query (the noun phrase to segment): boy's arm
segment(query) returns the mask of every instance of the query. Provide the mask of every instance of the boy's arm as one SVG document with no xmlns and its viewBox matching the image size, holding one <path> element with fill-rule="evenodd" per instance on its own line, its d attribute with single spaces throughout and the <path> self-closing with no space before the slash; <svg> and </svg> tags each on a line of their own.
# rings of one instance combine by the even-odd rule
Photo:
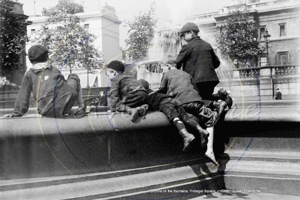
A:
<svg viewBox="0 0 300 200">
<path fill-rule="evenodd" d="M 215 69 L 219 67 L 220 63 L 220 61 L 218 57 L 214 52 L 212 49 L 212 60 L 214 68 Z"/>
<path fill-rule="evenodd" d="M 179 69 L 183 66 L 181 65 L 186 62 L 187 55 L 188 53 L 188 49 L 186 45 L 183 45 L 181 50 L 180 51 L 178 55 L 175 64 L 176 62 L 176 68 Z"/>
<path fill-rule="evenodd" d="M 161 83 L 159 89 L 151 93 L 159 93 L 157 92 L 165 94 L 167 93 L 167 88 L 168 80 L 165 74 L 164 74 L 162 78 Z"/>
<path fill-rule="evenodd" d="M 10 114 L 11 116 L 9 117 L 20 117 L 22 116 L 28 111 L 29 105 L 30 94 L 32 90 L 32 82 L 29 75 L 28 76 L 28 72 L 24 77 L 22 81 L 21 86 L 18 93 L 14 108 L 14 112 Z"/>
<path fill-rule="evenodd" d="M 113 80 L 112 83 L 111 88 L 109 93 L 108 104 L 110 108 L 111 112 L 115 112 L 116 110 L 117 103 L 118 103 L 120 99 L 119 94 L 119 82 L 117 82 Z"/>
<path fill-rule="evenodd" d="M 190 74 L 190 79 L 191 83 L 196 91 L 199 93 L 199 91 L 195 82 L 191 75 Z"/>
</svg>

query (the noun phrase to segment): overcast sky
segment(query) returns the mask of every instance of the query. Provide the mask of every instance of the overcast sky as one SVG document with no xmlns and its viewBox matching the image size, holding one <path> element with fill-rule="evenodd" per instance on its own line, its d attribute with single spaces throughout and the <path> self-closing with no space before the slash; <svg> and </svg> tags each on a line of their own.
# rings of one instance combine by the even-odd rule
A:
<svg viewBox="0 0 300 200">
<path fill-rule="evenodd" d="M 157 7 L 155 12 L 155 16 L 158 20 L 157 25 L 157 29 L 161 29 L 162 27 L 166 26 L 166 21 L 170 20 L 178 22 L 183 22 L 183 19 L 187 16 L 217 11 L 225 5 L 230 5 L 232 2 L 232 0 L 155 0 Z M 75 3 L 82 4 L 84 7 L 85 12 L 98 10 L 106 3 L 116 9 L 116 14 L 120 21 L 133 21 L 134 17 L 138 15 L 140 11 L 144 12 L 149 10 L 149 6 L 154 0 L 90 0 L 74 0 Z M 33 14 L 41 15 L 42 8 L 48 8 L 53 6 L 57 4 L 59 0 L 19 0 L 17 1 L 23 4 L 24 14 L 29 15 L 35 15 Z M 124 47 L 124 41 L 127 37 L 127 28 L 122 23 L 120 27 L 120 38 L 121 46 Z"/>
</svg>

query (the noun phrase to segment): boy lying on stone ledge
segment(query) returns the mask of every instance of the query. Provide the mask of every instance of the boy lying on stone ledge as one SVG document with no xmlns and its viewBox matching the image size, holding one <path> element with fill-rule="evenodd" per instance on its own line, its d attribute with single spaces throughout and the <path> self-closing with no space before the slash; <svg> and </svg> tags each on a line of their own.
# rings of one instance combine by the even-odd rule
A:
<svg viewBox="0 0 300 200">
<path fill-rule="evenodd" d="M 213 128 L 222 113 L 227 106 L 227 102 L 216 96 L 216 100 L 211 103 L 214 110 L 212 110 L 204 105 L 204 101 L 199 94 L 198 90 L 191 75 L 181 70 L 174 68 L 164 73 L 159 89 L 153 92 L 159 93 L 163 93 L 177 100 L 182 108 L 183 107 L 186 112 L 191 114 L 198 118 L 205 128 L 210 128 L 206 130 L 208 136 L 208 140 L 207 149 L 205 155 L 211 159 L 215 164 L 216 162 L 215 156 L 213 150 Z"/>
<path fill-rule="evenodd" d="M 198 131 L 201 139 L 201 148 L 204 148 L 207 144 L 208 132 L 201 127 L 193 118 L 189 117 L 182 106 L 181 106 L 179 101 L 173 98 L 168 95 L 152 91 L 149 87 L 149 83 L 146 80 L 142 79 L 138 81 L 140 81 L 145 89 L 147 90 L 148 94 L 147 98 L 147 102 L 149 106 L 149 110 L 153 111 L 158 110 L 164 113 L 171 123 L 175 125 L 179 131 L 179 133 L 183 138 L 184 144 L 183 151 L 187 151 L 191 148 L 191 143 L 195 140 L 195 136 L 189 133 L 185 127 L 184 123 L 189 125 Z"/>
<path fill-rule="evenodd" d="M 175 99 L 171 98 L 167 95 L 159 93 L 153 93 L 153 95 L 148 95 L 148 93 L 153 92 L 149 88 L 149 84 L 144 80 L 137 81 L 132 77 L 124 75 L 125 68 L 124 64 L 119 61 L 112 61 L 107 65 L 106 73 L 111 80 L 111 89 L 108 95 L 108 101 L 111 112 L 119 111 L 120 112 L 126 112 L 132 115 L 132 121 L 135 122 L 139 116 L 145 115 L 149 107 L 152 110 L 159 110 L 163 112 L 174 125 L 178 128 L 179 132 L 182 136 L 184 141 L 183 151 L 188 151 L 191 146 L 191 143 L 195 140 L 195 136 L 189 133 L 188 133 L 184 124 L 185 122 L 195 128 L 199 133 L 201 137 L 201 145 L 204 146 L 207 144 L 207 140 L 208 134 L 194 119 L 190 119 L 184 110 Z"/>
<path fill-rule="evenodd" d="M 145 115 L 148 108 L 147 102 L 146 104 L 147 93 L 144 87 L 137 80 L 130 76 L 123 74 L 125 70 L 124 64 L 120 61 L 114 60 L 107 65 L 106 74 L 110 78 L 111 82 L 111 88 L 108 94 L 108 104 L 111 112 L 126 112 L 132 115 L 132 121 L 135 122 L 139 116 Z"/>
<path fill-rule="evenodd" d="M 203 105 L 202 99 L 194 87 L 192 77 L 185 72 L 176 69 L 165 73 L 161 83 L 160 89 L 156 91 L 150 91 L 148 82 L 144 80 L 137 81 L 132 77 L 124 75 L 125 68 L 124 64 L 119 61 L 113 61 L 107 65 L 106 73 L 112 81 L 111 85 L 111 89 L 109 93 L 109 106 L 112 112 L 118 111 L 132 114 L 132 121 L 134 122 L 140 116 L 145 115 L 147 110 L 158 110 L 164 113 L 167 117 L 178 129 L 184 140 L 184 146 L 183 151 L 187 151 L 195 139 L 194 135 L 190 134 L 186 129 L 184 123 L 189 124 L 199 132 L 201 140 L 201 147 L 208 145 L 205 155 L 211 159 L 216 165 L 216 161 L 213 150 L 213 131 L 210 135 L 207 130 L 203 129 L 196 121 L 188 116 L 186 112 L 188 112 L 196 116 L 205 127 L 213 127 L 217 122 L 221 114 L 227 105 L 225 101 L 214 102 L 214 105 L 217 111 L 213 111 Z"/>
</svg>

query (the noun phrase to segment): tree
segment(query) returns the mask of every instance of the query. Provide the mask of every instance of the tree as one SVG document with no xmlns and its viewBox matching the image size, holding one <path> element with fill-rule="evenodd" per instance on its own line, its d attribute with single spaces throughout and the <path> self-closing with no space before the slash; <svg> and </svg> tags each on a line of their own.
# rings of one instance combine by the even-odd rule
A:
<svg viewBox="0 0 300 200">
<path fill-rule="evenodd" d="M 11 73 L 15 70 L 19 70 L 21 67 L 19 63 L 21 55 L 25 53 L 25 44 L 28 40 L 26 31 L 27 21 L 26 23 L 27 16 L 13 12 L 13 3 L 9 0 L 1 0 L 0 3 L 0 62 L 1 72 L 0 76 Z"/>
<path fill-rule="evenodd" d="M 231 60 L 237 60 L 238 62 L 246 64 L 249 60 L 252 62 L 257 62 L 258 55 L 261 54 L 262 50 L 259 44 L 258 34 L 259 24 L 253 21 L 249 20 L 249 13 L 245 5 L 240 5 L 236 10 L 231 12 L 227 17 L 225 25 L 221 26 L 218 34 L 217 32 L 216 39 L 218 44 L 221 49 L 221 54 L 226 58 L 230 57 Z"/>
<path fill-rule="evenodd" d="M 81 20 L 75 13 L 83 11 L 83 9 L 74 9 L 80 7 L 75 5 L 67 0 L 59 0 L 59 4 L 47 10 L 44 8 L 44 12 L 47 17 L 46 23 L 31 39 L 47 47 L 52 54 L 49 62 L 55 65 L 62 66 L 68 65 L 70 69 L 70 73 L 72 73 L 72 67 L 76 66 L 85 68 L 90 69 L 91 67 L 96 68 L 100 68 L 102 63 L 102 54 L 93 45 L 95 37 L 82 27 L 80 26 Z"/>
<path fill-rule="evenodd" d="M 60 6 L 63 5 L 68 6 L 68 9 L 66 10 L 68 14 L 70 14 L 83 13 L 84 11 L 84 10 L 83 6 L 79 4 L 66 1 L 60 1 L 57 5 L 51 8 L 47 9 L 43 8 L 42 15 L 44 16 L 48 16 L 60 9 Z"/>
<path fill-rule="evenodd" d="M 152 38 L 153 40 L 154 34 L 154 29 L 156 26 L 157 20 L 154 19 L 155 6 L 155 2 L 154 2 L 150 5 L 150 9 L 149 11 L 142 14 L 141 11 L 137 17 L 135 15 L 135 20 L 132 22 L 125 22 L 129 27 L 128 35 L 129 35 L 125 42 L 128 47 L 127 51 L 128 55 L 131 60 L 140 60 L 146 57 Z"/>
</svg>

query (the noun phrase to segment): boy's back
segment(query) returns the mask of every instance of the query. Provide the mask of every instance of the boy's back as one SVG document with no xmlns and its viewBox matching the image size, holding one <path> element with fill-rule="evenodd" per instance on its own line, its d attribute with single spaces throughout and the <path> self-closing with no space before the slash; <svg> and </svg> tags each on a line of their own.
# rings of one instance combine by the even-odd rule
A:
<svg viewBox="0 0 300 200">
<path fill-rule="evenodd" d="M 162 92 L 167 94 L 179 100 L 181 104 L 193 102 L 201 102 L 202 100 L 201 96 L 198 94 L 197 89 L 191 75 L 183 71 L 175 69 L 165 72 L 161 82 L 160 89 Z"/>
</svg>

